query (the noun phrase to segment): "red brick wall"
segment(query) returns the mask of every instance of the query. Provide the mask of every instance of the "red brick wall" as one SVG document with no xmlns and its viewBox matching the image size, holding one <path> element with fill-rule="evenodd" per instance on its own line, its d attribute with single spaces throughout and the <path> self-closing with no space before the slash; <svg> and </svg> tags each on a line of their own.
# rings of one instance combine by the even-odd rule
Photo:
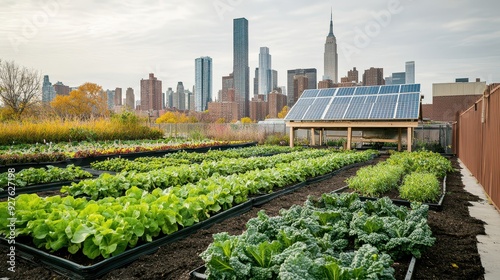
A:
<svg viewBox="0 0 500 280">
<path fill-rule="evenodd" d="M 466 95 L 464 96 L 445 96 L 433 97 L 433 104 L 423 104 L 422 109 L 422 114 L 424 119 L 428 119 L 436 121 L 450 121 L 448 122 L 456 121 L 456 113 L 459 112 L 464 111 L 475 103 L 482 95 Z"/>
</svg>

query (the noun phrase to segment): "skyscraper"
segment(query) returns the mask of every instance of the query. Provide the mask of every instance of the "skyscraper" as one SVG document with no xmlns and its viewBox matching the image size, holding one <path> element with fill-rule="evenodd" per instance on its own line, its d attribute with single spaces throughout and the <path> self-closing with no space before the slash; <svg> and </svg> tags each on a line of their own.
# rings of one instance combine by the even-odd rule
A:
<svg viewBox="0 0 500 280">
<path fill-rule="evenodd" d="M 194 103 L 194 110 L 200 112 L 204 111 L 208 109 L 208 102 L 212 102 L 212 59 L 209 57 L 200 57 L 195 60 L 195 87 L 194 92 L 195 96 Z"/>
<path fill-rule="evenodd" d="M 171 87 L 168 87 L 167 91 L 166 92 L 166 102 L 165 107 L 168 108 L 172 108 L 173 106 L 173 98 L 175 93 L 174 92 Z"/>
<path fill-rule="evenodd" d="M 288 70 L 287 73 L 287 99 L 288 107 L 290 108 L 295 104 L 296 100 L 294 97 L 294 76 L 299 75 L 305 75 L 307 78 L 308 82 L 307 89 L 315 89 L 317 85 L 317 70 L 314 68 L 310 68 L 306 69 L 298 69 Z"/>
<path fill-rule="evenodd" d="M 248 20 L 244 18 L 233 19 L 233 72 L 234 78 L 235 100 L 239 105 L 239 109 L 238 120 L 249 115 L 249 75 L 248 52 Z"/>
<path fill-rule="evenodd" d="M 115 90 L 108 90 L 110 89 L 106 90 L 107 97 L 107 101 L 108 109 L 111 110 L 114 108 L 115 104 Z"/>
<path fill-rule="evenodd" d="M 415 82 L 415 62 L 413 61 L 408 61 L 405 66 L 406 80 L 406 84 L 414 84 Z"/>
<path fill-rule="evenodd" d="M 162 110 L 162 82 L 155 77 L 153 73 L 149 73 L 149 79 L 145 80 L 141 78 L 141 110 L 146 111 L 153 110 L 157 111 L 158 110 Z"/>
<path fill-rule="evenodd" d="M 42 89 L 42 102 L 50 102 L 55 98 L 56 94 L 56 92 L 52 84 L 49 80 L 49 76 L 47 75 L 44 76 L 44 77 Z"/>
<path fill-rule="evenodd" d="M 259 67 L 255 68 L 255 75 L 253 81 L 253 94 L 255 98 L 259 93 Z"/>
<path fill-rule="evenodd" d="M 173 107 L 177 108 L 179 110 L 185 110 L 185 95 L 183 83 L 180 80 L 177 85 L 176 92 L 174 95 L 173 102 Z"/>
<path fill-rule="evenodd" d="M 265 96 L 265 100 L 267 100 L 267 94 L 271 93 L 272 87 L 272 77 L 271 60 L 271 56 L 269 52 L 269 47 L 261 47 L 259 55 L 259 73 L 258 84 L 259 88 L 258 93 Z"/>
<path fill-rule="evenodd" d="M 333 14 L 331 13 L 330 29 L 326 39 L 325 45 L 324 60 L 324 73 L 323 80 L 329 79 L 333 81 L 334 83 L 338 83 L 338 58 L 337 49 L 336 38 L 333 33 Z"/>
<path fill-rule="evenodd" d="M 133 110 L 135 109 L 135 97 L 133 89 L 129 87 L 126 91 L 126 99 L 125 103 L 127 108 Z"/>
<path fill-rule="evenodd" d="M 115 90 L 114 101 L 114 105 L 117 106 L 121 106 L 122 104 L 122 88 L 117 87 Z"/>
</svg>

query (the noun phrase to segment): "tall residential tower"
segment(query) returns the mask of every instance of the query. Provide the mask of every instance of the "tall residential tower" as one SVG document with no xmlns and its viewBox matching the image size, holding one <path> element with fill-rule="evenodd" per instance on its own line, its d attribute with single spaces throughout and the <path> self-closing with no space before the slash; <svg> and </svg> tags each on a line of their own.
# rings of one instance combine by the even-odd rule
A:
<svg viewBox="0 0 500 280">
<path fill-rule="evenodd" d="M 238 110 L 238 119 L 249 116 L 249 77 L 248 48 L 249 44 L 248 35 L 248 20 L 244 18 L 238 18 L 233 20 L 233 72 L 235 95 L 235 100 L 239 107 Z"/>
<path fill-rule="evenodd" d="M 140 86 L 141 84 L 141 93 L 140 91 L 141 99 L 141 103 L 140 107 L 142 111 L 147 111 L 152 110 L 156 111 L 158 110 L 162 110 L 162 82 L 155 77 L 153 73 L 149 73 L 149 79 L 145 80 L 146 79 L 141 79 Z"/>
<path fill-rule="evenodd" d="M 195 60 L 195 86 L 194 93 L 195 97 L 194 102 L 194 110 L 200 112 L 204 111 L 208 109 L 208 102 L 212 102 L 212 59 L 209 57 L 200 57 Z"/>
<path fill-rule="evenodd" d="M 259 55 L 258 86 L 258 94 L 264 95 L 267 101 L 267 95 L 271 92 L 272 88 L 272 80 L 271 57 L 268 47 L 261 47 Z"/>
<path fill-rule="evenodd" d="M 406 84 L 414 84 L 415 82 L 415 61 L 408 61 L 407 63 L 406 61 L 405 68 Z"/>
<path fill-rule="evenodd" d="M 327 80 L 327 79 L 331 80 L 335 83 L 338 83 L 338 60 L 337 47 L 336 38 L 333 33 L 333 15 L 331 12 L 331 17 L 329 33 L 326 39 L 325 45 L 324 60 L 324 73 L 323 80 Z"/>
</svg>

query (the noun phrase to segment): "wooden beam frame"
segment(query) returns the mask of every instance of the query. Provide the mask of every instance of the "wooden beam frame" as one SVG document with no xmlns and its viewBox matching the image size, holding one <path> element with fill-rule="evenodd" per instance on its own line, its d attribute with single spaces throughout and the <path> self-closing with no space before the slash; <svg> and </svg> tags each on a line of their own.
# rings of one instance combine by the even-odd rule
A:
<svg viewBox="0 0 500 280">
<path fill-rule="evenodd" d="M 357 122 L 353 121 L 329 122 L 287 122 L 285 126 L 290 128 L 290 147 L 294 147 L 294 129 L 311 129 L 311 145 L 315 146 L 315 129 L 320 129 L 320 143 L 323 143 L 322 140 L 325 128 L 347 128 L 347 150 L 351 150 L 352 136 L 352 128 L 398 128 L 398 140 L 388 139 L 367 139 L 361 138 L 362 141 L 367 142 L 391 142 L 398 143 L 398 150 L 401 150 L 402 146 L 401 136 L 403 127 L 407 129 L 407 150 L 411 152 L 412 149 L 413 133 L 414 128 L 418 127 L 418 120 L 414 121 L 361 121 Z"/>
</svg>

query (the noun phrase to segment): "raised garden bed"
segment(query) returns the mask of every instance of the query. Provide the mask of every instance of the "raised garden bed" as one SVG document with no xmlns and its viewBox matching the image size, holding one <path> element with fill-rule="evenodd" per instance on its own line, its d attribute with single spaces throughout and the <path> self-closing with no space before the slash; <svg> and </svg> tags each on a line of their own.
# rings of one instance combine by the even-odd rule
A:
<svg viewBox="0 0 500 280">
<path fill-rule="evenodd" d="M 169 235 L 164 236 L 157 239 L 152 242 L 146 243 L 130 249 L 118 255 L 87 265 L 74 262 L 65 258 L 60 254 L 52 254 L 21 242 L 16 241 L 16 248 L 19 252 L 20 257 L 30 262 L 39 261 L 45 266 L 58 273 L 72 279 L 96 279 L 117 268 L 134 261 L 144 255 L 150 254 L 156 251 L 159 247 L 187 237 L 200 229 L 207 228 L 215 224 L 230 218 L 238 216 L 250 210 L 254 207 L 259 207 L 272 200 L 295 191 L 305 186 L 327 179 L 344 170 L 360 165 L 360 163 L 356 163 L 319 177 L 284 188 L 274 193 L 252 198 L 246 202 L 235 206 L 206 220 L 180 230 Z M 0 238 L 0 246 L 9 247 L 8 239 Z M 86 258 L 82 254 L 82 259 Z"/>
</svg>

